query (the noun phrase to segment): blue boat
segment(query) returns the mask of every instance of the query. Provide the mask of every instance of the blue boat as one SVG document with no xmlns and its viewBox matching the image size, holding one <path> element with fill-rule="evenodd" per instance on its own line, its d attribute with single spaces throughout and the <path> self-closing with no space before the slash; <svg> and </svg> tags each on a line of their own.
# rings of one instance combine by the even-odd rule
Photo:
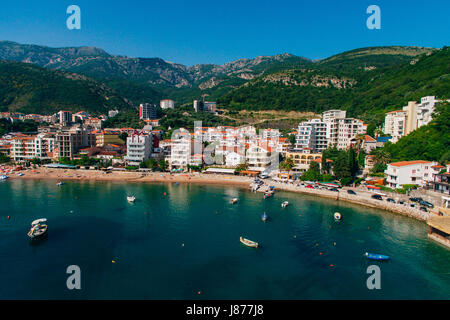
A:
<svg viewBox="0 0 450 320">
<path fill-rule="evenodd" d="M 382 261 L 389 260 L 390 258 L 389 256 L 380 254 L 368 253 L 366 251 L 365 255 L 368 259 Z"/>
<path fill-rule="evenodd" d="M 7 175 L 1 175 L 0 178 L 0 180 L 5 180 L 9 178 Z"/>
<path fill-rule="evenodd" d="M 264 212 L 261 218 L 262 218 L 262 221 L 265 222 L 268 218 L 268 217 L 265 212 Z"/>
</svg>

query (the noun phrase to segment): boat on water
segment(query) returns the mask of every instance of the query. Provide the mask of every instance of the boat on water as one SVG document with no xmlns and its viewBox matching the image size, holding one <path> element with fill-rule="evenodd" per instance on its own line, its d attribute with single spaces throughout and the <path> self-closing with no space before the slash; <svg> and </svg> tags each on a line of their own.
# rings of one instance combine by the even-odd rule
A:
<svg viewBox="0 0 450 320">
<path fill-rule="evenodd" d="M 249 247 L 258 248 L 258 243 L 250 240 L 248 239 L 246 239 L 241 236 L 240 238 L 240 242 L 245 245 Z"/>
<path fill-rule="evenodd" d="M 261 217 L 261 218 L 263 222 L 267 221 L 268 217 L 268 215 L 264 212 L 262 216 Z"/>
<path fill-rule="evenodd" d="M 289 204 L 289 202 L 288 201 L 284 201 L 281 205 L 282 208 L 284 208 L 288 206 Z"/>
<path fill-rule="evenodd" d="M 342 216 L 339 212 L 335 212 L 334 215 L 335 220 L 339 220 L 338 221 L 342 220 Z"/>
<path fill-rule="evenodd" d="M 61 186 L 65 184 L 64 182 L 59 182 L 58 181 L 57 186 Z"/>
<path fill-rule="evenodd" d="M 238 198 L 234 198 L 230 200 L 230 203 L 233 204 L 238 202 Z"/>
<path fill-rule="evenodd" d="M 24 173 L 19 173 L 18 176 L 24 176 Z"/>
<path fill-rule="evenodd" d="M 5 180 L 9 178 L 9 176 L 5 175 L 1 175 L 0 178 L 0 180 Z"/>
<path fill-rule="evenodd" d="M 46 218 L 42 218 L 40 219 L 34 220 L 31 224 L 31 228 L 27 235 L 32 239 L 36 239 L 44 237 L 47 233 L 48 229 L 48 225 L 44 223 L 48 220 Z"/>
<path fill-rule="evenodd" d="M 130 203 L 135 201 L 136 200 L 135 196 L 127 196 L 127 201 L 130 202 Z"/>
<path fill-rule="evenodd" d="M 372 260 L 385 261 L 390 259 L 390 257 L 386 255 L 370 253 L 367 253 L 366 251 L 365 255 L 368 259 Z"/>
</svg>

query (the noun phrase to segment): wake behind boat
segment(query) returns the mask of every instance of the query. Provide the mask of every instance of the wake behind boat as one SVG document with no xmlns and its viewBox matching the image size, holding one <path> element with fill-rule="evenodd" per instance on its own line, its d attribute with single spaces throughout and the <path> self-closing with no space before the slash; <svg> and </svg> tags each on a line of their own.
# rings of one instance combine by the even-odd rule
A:
<svg viewBox="0 0 450 320">
<path fill-rule="evenodd" d="M 261 217 L 261 218 L 263 222 L 267 221 L 268 217 L 268 215 L 264 212 L 262 216 Z"/>
<path fill-rule="evenodd" d="M 368 253 L 366 251 L 365 255 L 368 259 L 372 260 L 383 261 L 389 260 L 390 258 L 389 256 L 380 254 Z"/>
<path fill-rule="evenodd" d="M 240 242 L 249 247 L 258 248 L 258 243 L 250 240 L 248 239 L 246 239 L 241 236 L 240 238 Z"/>
<path fill-rule="evenodd" d="M 31 223 L 31 228 L 27 235 L 32 239 L 36 239 L 41 238 L 47 234 L 48 229 L 48 225 L 44 224 L 47 220 L 46 218 L 42 218 L 36 220 Z"/>
</svg>

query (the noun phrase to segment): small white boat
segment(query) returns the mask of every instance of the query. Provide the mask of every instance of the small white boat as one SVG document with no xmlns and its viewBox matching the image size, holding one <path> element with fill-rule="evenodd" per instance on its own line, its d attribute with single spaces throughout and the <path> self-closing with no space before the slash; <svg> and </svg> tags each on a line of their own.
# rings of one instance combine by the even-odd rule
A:
<svg viewBox="0 0 450 320">
<path fill-rule="evenodd" d="M 262 221 L 265 222 L 267 221 L 268 217 L 268 215 L 264 212 L 262 216 L 261 217 Z"/>
<path fill-rule="evenodd" d="M 9 178 L 7 175 L 1 175 L 0 178 L 0 180 L 5 180 Z"/>
<path fill-rule="evenodd" d="M 339 212 L 335 212 L 334 215 L 335 220 L 342 220 L 342 216 Z"/>
<path fill-rule="evenodd" d="M 258 243 L 250 240 L 248 239 L 246 239 L 241 236 L 240 238 L 240 242 L 249 247 L 258 248 Z"/>
<path fill-rule="evenodd" d="M 136 200 L 135 196 L 127 196 L 127 201 L 130 202 L 134 202 Z"/>
<path fill-rule="evenodd" d="M 284 208 L 288 206 L 289 204 L 289 202 L 288 201 L 284 201 L 281 205 L 282 208 Z"/>
<path fill-rule="evenodd" d="M 24 173 L 18 173 L 18 176 L 24 176 Z"/>
<path fill-rule="evenodd" d="M 64 185 L 64 182 L 59 182 L 58 181 L 57 186 L 61 186 Z"/>
<path fill-rule="evenodd" d="M 48 226 L 47 224 L 43 224 L 48 220 L 46 218 L 42 218 L 36 220 L 31 223 L 31 228 L 27 235 L 32 239 L 35 239 L 40 238 L 46 235 L 48 230 Z"/>
<path fill-rule="evenodd" d="M 234 198 L 230 200 L 230 203 L 233 204 L 238 202 L 238 198 Z"/>
</svg>

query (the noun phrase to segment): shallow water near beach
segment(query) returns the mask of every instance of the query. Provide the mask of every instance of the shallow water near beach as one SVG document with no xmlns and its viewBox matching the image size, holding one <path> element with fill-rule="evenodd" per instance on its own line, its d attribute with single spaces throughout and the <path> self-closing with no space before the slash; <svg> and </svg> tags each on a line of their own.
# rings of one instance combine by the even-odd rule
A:
<svg viewBox="0 0 450 320">
<path fill-rule="evenodd" d="M 211 185 L 123 183 L 113 182 L 69 182 L 59 187 L 52 181 L 13 180 L 0 182 L 1 205 L 0 210 L 0 299 L 450 299 L 450 250 L 427 239 L 427 227 L 425 223 L 383 211 L 331 200 L 287 192 L 277 192 L 274 197 L 263 201 L 262 193 L 252 193 L 243 188 Z M 49 228 L 48 239 L 30 245 L 27 234 L 32 220 L 47 217 Z M 374 264 L 381 267 L 381 290 L 369 290 L 366 285 L 367 267 Z M 67 290 L 68 265 L 78 265 L 81 269 L 81 290 Z M 363 255 L 367 251 L 392 256 L 391 261 L 382 263 L 367 260 Z M 259 249 L 247 248 L 239 242 L 240 236 L 259 242 Z M 332 215 L 337 211 L 343 214 L 343 221 L 335 222 Z M 126 201 L 126 195 L 136 195 L 137 201 L 131 204 Z M 270 218 L 266 223 L 260 220 L 264 211 Z M 286 200 L 291 204 L 282 210 L 281 203 Z M 229 200 L 238 197 L 239 203 L 230 204 Z"/>
</svg>

